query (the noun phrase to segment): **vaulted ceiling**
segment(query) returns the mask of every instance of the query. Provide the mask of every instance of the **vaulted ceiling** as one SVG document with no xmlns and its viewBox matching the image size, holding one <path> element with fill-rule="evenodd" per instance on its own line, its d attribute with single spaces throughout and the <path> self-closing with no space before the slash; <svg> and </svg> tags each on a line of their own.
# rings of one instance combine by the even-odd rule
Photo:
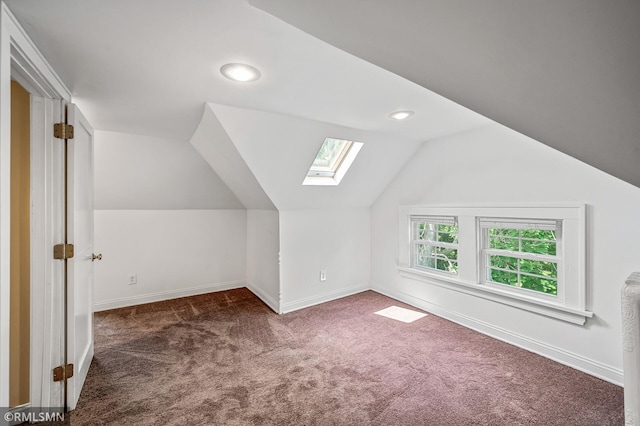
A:
<svg viewBox="0 0 640 426">
<path fill-rule="evenodd" d="M 404 77 L 479 113 L 635 185 L 640 186 L 640 19 L 640 2 L 624 0 L 547 0 L 525 1 L 499 0 L 334 0 L 312 1 L 286 0 L 249 0 L 252 4 L 331 44 Z"/>
<path fill-rule="evenodd" d="M 309 154 L 320 145 L 319 137 L 339 127 L 374 136 L 379 147 L 396 150 L 398 159 L 407 158 L 420 143 L 481 126 L 493 119 L 639 186 L 640 174 L 636 165 L 640 159 L 640 97 L 638 41 L 638 7 L 620 0 L 605 3 L 585 0 L 544 1 L 527 3 L 498 0 L 411 1 L 355 0 L 294 1 L 286 0 L 135 0 L 9 0 L 5 1 L 72 92 L 75 100 L 97 129 L 189 140 L 200 122 L 204 103 L 218 104 L 216 115 L 227 134 L 247 158 L 272 140 L 294 138 L 305 148 L 289 150 L 282 166 L 290 175 L 309 166 Z M 254 83 L 238 84 L 222 78 L 218 69 L 227 62 L 247 62 L 262 70 L 262 78 Z M 402 109 L 413 109 L 417 115 L 403 123 L 388 119 L 389 112 Z M 400 160 L 382 164 L 385 176 L 391 176 L 403 165 Z M 300 122 L 313 128 L 307 139 L 299 130 Z M 266 126 L 263 111 L 279 126 Z M 387 182 L 378 182 L 381 191 Z M 275 177 L 267 174 L 265 183 Z"/>
</svg>

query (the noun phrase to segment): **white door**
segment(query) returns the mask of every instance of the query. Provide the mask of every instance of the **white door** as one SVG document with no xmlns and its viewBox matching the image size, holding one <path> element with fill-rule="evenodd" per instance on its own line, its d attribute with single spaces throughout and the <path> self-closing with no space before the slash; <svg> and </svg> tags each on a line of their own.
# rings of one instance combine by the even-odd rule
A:
<svg viewBox="0 0 640 426">
<path fill-rule="evenodd" d="M 74 364 L 74 373 L 67 383 L 67 404 L 69 411 L 76 407 L 94 353 L 93 332 L 93 312 L 92 305 L 94 278 L 93 267 L 93 228 L 94 224 L 93 193 L 93 129 L 74 104 L 69 104 L 67 108 L 67 123 L 74 125 L 74 137 L 68 141 L 67 164 L 67 185 L 68 191 L 67 240 L 74 244 L 75 255 L 68 262 L 67 305 L 67 362 Z"/>
</svg>

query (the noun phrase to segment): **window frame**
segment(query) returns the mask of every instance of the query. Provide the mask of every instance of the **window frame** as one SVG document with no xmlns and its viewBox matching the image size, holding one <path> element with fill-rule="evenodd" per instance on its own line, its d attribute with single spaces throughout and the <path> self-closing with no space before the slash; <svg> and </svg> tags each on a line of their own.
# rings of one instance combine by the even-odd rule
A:
<svg viewBox="0 0 640 426">
<path fill-rule="evenodd" d="M 587 277 L 586 272 L 586 204 L 566 204 L 562 203 L 533 206 L 499 206 L 434 207 L 400 206 L 399 211 L 400 238 L 399 245 L 398 270 L 401 277 L 425 282 L 429 284 L 453 290 L 576 324 L 582 325 L 594 314 L 586 308 Z M 480 218 L 487 218 L 508 220 L 557 220 L 562 224 L 562 243 L 555 249 L 562 259 L 562 284 L 557 296 L 551 297 L 540 292 L 517 288 L 506 285 L 482 282 L 482 240 L 480 224 Z M 458 274 L 454 275 L 441 272 L 411 267 L 411 216 L 454 216 L 458 218 Z"/>
<path fill-rule="evenodd" d="M 332 138 L 325 138 L 325 139 L 318 152 L 307 174 L 307 177 L 329 177 L 334 178 L 337 172 L 353 146 L 354 142 L 349 140 Z M 316 166 L 315 164 L 323 148 L 330 140 L 337 141 L 342 145 L 335 156 L 331 160 L 329 166 Z"/>
<path fill-rule="evenodd" d="M 303 180 L 302 185 L 307 186 L 335 186 L 339 185 L 364 145 L 364 143 L 344 139 L 328 137 L 324 139 L 313 160 Z M 333 169 L 314 167 L 313 163 L 315 162 L 324 145 L 330 139 L 347 142 L 347 145 L 341 149 L 338 156 L 333 163 Z"/>
<path fill-rule="evenodd" d="M 479 283 L 491 287 L 516 293 L 526 294 L 560 304 L 564 299 L 564 265 L 562 257 L 562 220 L 551 220 L 529 219 L 491 218 L 479 217 L 477 230 L 480 241 L 479 272 Z M 493 255 L 515 258 L 549 262 L 557 264 L 556 291 L 555 295 L 501 283 L 487 279 L 489 257 Z M 556 256 L 524 252 L 518 252 L 487 247 L 490 239 L 490 229 L 515 229 L 519 227 L 523 229 L 528 229 L 544 224 L 549 226 L 550 222 L 555 222 L 556 240 Z M 513 228 L 504 226 L 490 227 L 488 223 L 496 223 L 501 221 L 503 225 L 511 224 Z M 518 241 L 522 242 L 522 237 L 518 237 Z M 531 228 L 524 227 L 529 224 Z M 516 272 L 520 275 L 520 269 Z"/>
<path fill-rule="evenodd" d="M 417 245 L 422 245 L 443 248 L 456 249 L 456 258 L 455 262 L 458 266 L 457 253 L 458 255 L 458 243 L 450 243 L 432 240 L 426 239 L 419 239 L 416 235 L 418 232 L 417 225 L 421 223 L 436 225 L 439 227 L 439 225 L 457 226 L 457 217 L 453 216 L 448 217 L 434 216 L 427 216 L 411 215 L 411 258 L 410 263 L 411 267 L 436 273 L 441 273 L 455 276 L 458 275 L 457 270 L 453 272 L 440 269 L 437 268 L 437 257 L 427 256 L 436 260 L 436 267 L 430 267 L 417 264 Z M 435 234 L 440 235 L 439 228 Z M 456 235 L 456 240 L 459 238 Z"/>
</svg>

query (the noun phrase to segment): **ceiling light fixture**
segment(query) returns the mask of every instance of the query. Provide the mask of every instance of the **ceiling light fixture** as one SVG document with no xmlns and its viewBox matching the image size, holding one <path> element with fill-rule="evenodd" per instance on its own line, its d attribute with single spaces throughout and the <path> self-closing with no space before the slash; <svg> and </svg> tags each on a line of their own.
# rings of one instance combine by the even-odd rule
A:
<svg viewBox="0 0 640 426">
<path fill-rule="evenodd" d="M 229 63 L 224 65 L 220 68 L 220 72 L 226 77 L 232 80 L 239 82 L 251 82 L 259 79 L 261 75 L 260 71 L 256 68 L 252 66 L 246 64 L 236 63 Z"/>
<path fill-rule="evenodd" d="M 389 117 L 396 120 L 403 120 L 408 118 L 414 115 L 414 111 L 410 111 L 407 110 L 403 111 L 397 111 L 390 114 Z"/>
</svg>

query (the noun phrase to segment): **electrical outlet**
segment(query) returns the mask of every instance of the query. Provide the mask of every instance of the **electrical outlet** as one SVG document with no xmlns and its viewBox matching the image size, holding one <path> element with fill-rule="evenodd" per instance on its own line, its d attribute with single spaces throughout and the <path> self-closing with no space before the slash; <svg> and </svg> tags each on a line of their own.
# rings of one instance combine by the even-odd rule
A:
<svg viewBox="0 0 640 426">
<path fill-rule="evenodd" d="M 326 281 L 326 270 L 320 270 L 320 280 L 321 282 Z"/>
<path fill-rule="evenodd" d="M 128 284 L 131 285 L 137 284 L 137 274 L 132 274 L 128 276 Z"/>
</svg>

